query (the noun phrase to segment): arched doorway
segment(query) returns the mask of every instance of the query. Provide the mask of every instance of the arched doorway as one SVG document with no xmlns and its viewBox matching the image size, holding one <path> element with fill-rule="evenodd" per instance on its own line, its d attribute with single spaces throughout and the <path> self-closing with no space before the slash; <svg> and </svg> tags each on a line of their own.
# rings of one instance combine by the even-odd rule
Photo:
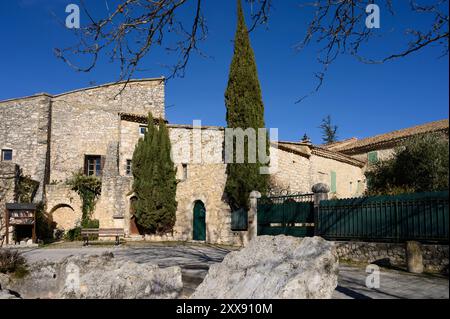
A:
<svg viewBox="0 0 450 319">
<path fill-rule="evenodd" d="M 81 213 L 76 213 L 74 209 L 70 205 L 62 203 L 55 206 L 51 209 L 49 214 L 56 229 L 63 230 L 67 231 L 75 227 L 80 220 L 81 222 Z"/>
<path fill-rule="evenodd" d="M 201 201 L 196 201 L 194 205 L 193 214 L 193 240 L 204 241 L 206 240 L 206 210 L 203 202 Z"/>
<path fill-rule="evenodd" d="M 137 200 L 137 197 L 134 196 L 130 198 L 130 234 L 133 235 L 139 235 L 140 233 L 138 225 L 136 220 L 135 213 L 135 204 Z"/>
</svg>

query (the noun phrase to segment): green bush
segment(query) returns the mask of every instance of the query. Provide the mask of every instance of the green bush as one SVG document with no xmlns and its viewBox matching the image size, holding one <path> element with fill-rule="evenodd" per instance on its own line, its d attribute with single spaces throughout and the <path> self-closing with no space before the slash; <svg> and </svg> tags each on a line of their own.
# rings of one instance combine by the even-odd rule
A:
<svg viewBox="0 0 450 319">
<path fill-rule="evenodd" d="M 74 173 L 71 179 L 67 180 L 67 184 L 70 185 L 73 191 L 77 192 L 81 199 L 82 203 L 82 226 L 90 222 L 90 219 L 95 207 L 96 200 L 101 193 L 101 181 L 98 177 L 94 176 L 85 176 L 82 172 Z"/>
<path fill-rule="evenodd" d="M 20 278 L 24 277 L 28 273 L 26 259 L 16 250 L 0 249 L 0 273 L 10 274 L 11 272 L 15 277 Z"/>
<path fill-rule="evenodd" d="M 426 134 L 406 140 L 403 145 L 395 150 L 393 157 L 387 160 L 380 161 L 372 166 L 366 173 L 368 184 L 368 195 L 387 194 L 395 195 L 395 194 L 403 193 L 437 191 L 448 190 L 449 166 L 449 147 L 448 140 L 437 134 Z"/>
<path fill-rule="evenodd" d="M 29 176 L 27 175 L 28 176 L 23 175 L 23 173 L 21 169 L 20 172 L 19 177 L 16 189 L 17 201 L 21 203 L 32 203 L 35 195 L 39 187 L 39 182 L 34 180 Z"/>
<path fill-rule="evenodd" d="M 78 226 L 71 229 L 66 232 L 64 236 L 64 239 L 68 241 L 80 241 L 82 240 L 81 231 L 82 228 L 99 228 L 99 220 L 88 220 L 84 222 L 83 221 L 82 226 Z M 98 238 L 98 236 L 94 236 L 93 235 L 89 236 L 89 240 L 94 240 Z"/>
<path fill-rule="evenodd" d="M 65 235 L 64 234 L 64 239 L 70 241 L 79 241 L 82 239 L 81 236 L 81 227 L 76 227 L 67 231 Z"/>
<path fill-rule="evenodd" d="M 94 219 L 92 220 L 87 220 L 83 221 L 81 226 L 83 227 L 81 228 L 99 228 L 99 220 Z"/>
<path fill-rule="evenodd" d="M 41 201 L 41 203 L 37 204 L 36 213 L 36 234 L 37 238 L 44 241 L 45 242 L 52 241 L 53 239 L 53 232 L 55 228 L 53 223 L 51 223 L 49 219 L 46 215 L 45 212 L 44 205 Z"/>
</svg>

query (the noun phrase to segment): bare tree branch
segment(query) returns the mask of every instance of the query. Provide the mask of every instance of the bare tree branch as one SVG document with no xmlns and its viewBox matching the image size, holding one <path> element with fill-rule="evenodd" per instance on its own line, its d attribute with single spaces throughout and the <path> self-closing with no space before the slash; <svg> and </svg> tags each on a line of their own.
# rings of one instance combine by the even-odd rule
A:
<svg viewBox="0 0 450 319">
<path fill-rule="evenodd" d="M 424 30 L 405 30 L 406 37 L 412 37 L 404 49 L 399 52 L 393 53 L 381 58 L 373 58 L 360 55 L 361 48 L 373 38 L 381 35 L 375 29 L 366 28 L 365 21 L 367 17 L 366 6 L 376 1 L 370 0 L 318 0 L 300 6 L 303 8 L 310 7 L 314 8 L 314 17 L 309 24 L 305 37 L 296 45 L 296 49 L 300 51 L 315 41 L 320 46 L 317 56 L 318 63 L 322 65 L 322 71 L 315 74 L 319 84 L 311 92 L 299 99 L 296 103 L 298 103 L 319 90 L 323 83 L 326 72 L 331 64 L 341 55 L 346 54 L 352 55 L 362 62 L 374 64 L 387 62 L 398 58 L 405 57 L 424 48 L 434 44 L 443 47 L 442 55 L 447 55 L 449 35 L 448 30 L 448 0 L 428 0 L 426 5 L 418 4 L 416 0 L 409 0 L 409 8 L 412 13 L 419 14 L 421 19 L 428 18 L 424 15 L 431 16 L 431 24 Z M 395 14 L 392 0 L 378 0 L 376 3 L 393 15 Z"/>
<path fill-rule="evenodd" d="M 89 72 L 95 67 L 102 56 L 109 56 L 110 61 L 120 64 L 120 75 L 118 81 L 126 80 L 123 89 L 136 71 L 141 71 L 140 66 L 144 57 L 158 46 L 176 55 L 176 63 L 166 66 L 170 71 L 167 79 L 184 76 L 192 54 L 207 56 L 198 45 L 207 38 L 208 30 L 203 10 L 204 0 L 117 0 L 120 4 L 115 8 L 109 5 L 111 0 L 105 0 L 106 11 L 103 18 L 97 19 L 92 15 L 82 0 L 82 7 L 90 22 L 87 26 L 75 31 L 79 39 L 77 45 L 63 49 L 55 49 L 55 55 L 76 70 L 82 72 Z M 442 56 L 448 55 L 448 0 L 422 0 L 425 4 L 418 0 L 411 0 L 407 3 L 403 1 L 399 3 L 423 21 L 431 21 L 429 25 L 421 28 L 405 30 L 406 45 L 404 49 L 381 57 L 368 57 L 361 54 L 363 47 L 375 37 L 380 37 L 380 30 L 366 28 L 365 21 L 367 17 L 366 8 L 368 4 L 374 4 L 375 0 L 316 0 L 306 3 L 300 0 L 300 10 L 313 9 L 313 15 L 303 39 L 294 48 L 300 51 L 313 44 L 318 45 L 317 60 L 322 69 L 314 74 L 318 82 L 312 90 L 297 101 L 297 104 L 320 89 L 330 66 L 340 55 L 349 54 L 364 63 L 383 63 L 407 56 L 430 46 L 438 46 L 442 48 Z M 252 22 L 249 32 L 261 25 L 267 25 L 272 8 L 272 0 L 245 0 L 251 7 Z M 395 15 L 393 0 L 377 0 L 376 2 L 383 11 Z M 81 66 L 74 62 L 82 60 L 80 56 L 87 56 L 90 60 L 86 65 Z"/>
</svg>

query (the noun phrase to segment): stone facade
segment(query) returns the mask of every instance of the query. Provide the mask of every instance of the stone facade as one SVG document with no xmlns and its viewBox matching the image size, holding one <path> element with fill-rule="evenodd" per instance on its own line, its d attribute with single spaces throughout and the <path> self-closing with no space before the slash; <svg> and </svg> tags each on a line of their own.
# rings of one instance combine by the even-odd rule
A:
<svg viewBox="0 0 450 319">
<path fill-rule="evenodd" d="M 39 187 L 34 201 L 39 201 L 43 199 L 44 188 L 47 181 L 46 176 L 48 160 L 48 141 L 50 125 L 51 97 L 47 93 L 29 97 L 21 99 L 11 100 L 0 102 L 0 143 L 0 150 L 12 150 L 12 154 L 13 162 L 19 165 L 25 175 L 29 175 L 34 180 L 39 182 Z"/>
<path fill-rule="evenodd" d="M 343 260 L 370 264 L 378 261 L 385 264 L 389 264 L 393 266 L 402 267 L 406 267 L 406 248 L 405 244 L 393 243 L 346 242 L 345 242 L 336 242 L 337 252 L 339 258 Z M 428 272 L 434 272 L 446 274 L 448 275 L 449 267 L 449 245 L 443 245 L 423 244 L 421 246 L 423 258 L 423 262 L 424 270 Z"/>
<path fill-rule="evenodd" d="M 311 193 L 311 187 L 316 184 L 323 183 L 330 186 L 332 182 L 331 173 L 334 172 L 336 179 L 336 191 L 330 194 L 331 197 L 344 198 L 361 196 L 365 189 L 365 178 L 363 172 L 364 163 L 342 155 L 338 156 L 332 156 L 334 152 L 328 152 L 306 143 L 293 143 L 279 142 L 280 149 L 271 148 L 271 162 L 277 161 L 278 165 L 277 171 L 271 175 L 271 181 L 276 191 L 281 191 L 285 193 Z"/>
<path fill-rule="evenodd" d="M 75 192 L 71 190 L 70 186 L 63 184 L 58 185 L 46 185 L 46 204 L 48 215 L 53 223 L 54 222 L 57 229 L 66 230 L 66 231 L 80 224 L 82 215 L 81 210 L 81 201 L 79 195 Z"/>
<path fill-rule="evenodd" d="M 5 214 L 6 208 L 6 203 L 10 203 L 15 201 L 16 197 L 15 190 L 18 179 L 19 173 L 19 167 L 17 164 L 6 162 L 0 162 L 0 242 L 1 244 L 6 232 Z M 10 229 L 9 232 L 11 234 L 12 229 Z"/>
<path fill-rule="evenodd" d="M 164 84 L 162 78 L 153 80 L 139 81 L 129 83 L 122 93 L 116 97 L 123 88 L 123 84 L 111 85 L 106 85 L 90 89 L 75 91 L 59 95 L 53 98 L 52 117 L 51 144 L 50 148 L 51 158 L 50 181 L 65 181 L 74 171 L 83 169 L 85 155 L 98 155 L 105 156 L 110 142 L 118 141 L 120 122 L 119 112 L 128 112 L 146 115 L 150 112 L 156 117 L 164 117 Z"/>
<path fill-rule="evenodd" d="M 128 237 L 132 235 L 133 224 L 130 203 L 133 199 L 130 163 L 136 143 L 142 135 L 142 127 L 146 126 L 146 117 L 149 111 L 156 118 L 165 119 L 164 97 L 164 78 L 131 81 L 126 86 L 122 83 L 104 85 L 65 93 L 53 96 L 46 94 L 0 102 L 0 114 L 5 120 L 0 123 L 0 147 L 13 150 L 13 162 L 19 165 L 25 175 L 29 175 L 40 183 L 38 195 L 34 201 L 44 200 L 47 212 L 60 229 L 68 230 L 78 224 L 81 218 L 81 201 L 78 195 L 69 188 L 65 181 L 74 173 L 86 169 L 86 156 L 96 156 L 101 159 L 102 175 L 102 192 L 96 203 L 93 218 L 98 219 L 102 228 L 123 228 Z M 151 240 L 193 240 L 193 209 L 196 201 L 202 201 L 206 210 L 206 241 L 210 243 L 241 245 L 246 241 L 246 232 L 231 232 L 231 213 L 224 197 L 224 190 L 226 179 L 226 165 L 224 161 L 224 128 L 203 126 L 199 129 L 190 125 L 167 124 L 172 144 L 173 159 L 177 169 L 178 184 L 176 198 L 178 205 L 173 233 L 158 237 L 152 236 Z M 273 172 L 271 179 L 274 188 L 289 193 L 310 193 L 312 185 L 320 182 L 331 185 L 331 171 L 336 177 L 335 197 L 349 197 L 361 195 L 363 189 L 357 186 L 363 179 L 363 162 L 349 156 L 314 146 L 309 143 L 281 143 L 272 145 L 270 152 Z"/>
<path fill-rule="evenodd" d="M 311 159 L 310 158 L 311 168 L 311 185 L 319 183 L 324 183 L 331 186 L 331 174 L 334 172 L 336 183 L 336 187 L 335 191 L 331 190 L 330 197 L 343 198 L 357 197 L 362 195 L 365 190 L 365 177 L 363 171 L 360 166 L 352 165 L 332 159 L 312 154 Z"/>
</svg>

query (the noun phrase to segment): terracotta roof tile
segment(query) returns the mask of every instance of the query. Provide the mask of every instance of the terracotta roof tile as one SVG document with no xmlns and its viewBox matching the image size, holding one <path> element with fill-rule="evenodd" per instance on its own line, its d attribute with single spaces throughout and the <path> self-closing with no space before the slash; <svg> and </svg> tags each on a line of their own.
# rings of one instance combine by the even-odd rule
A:
<svg viewBox="0 0 450 319">
<path fill-rule="evenodd" d="M 354 139 L 353 141 L 348 140 L 322 146 L 324 148 L 349 154 L 354 153 L 360 150 L 366 149 L 377 146 L 383 146 L 390 145 L 388 144 L 394 142 L 416 135 L 434 132 L 448 132 L 449 128 L 449 119 L 445 119 L 436 121 L 412 127 L 398 130 L 358 140 Z M 345 141 L 351 141 L 348 143 Z"/>
</svg>

